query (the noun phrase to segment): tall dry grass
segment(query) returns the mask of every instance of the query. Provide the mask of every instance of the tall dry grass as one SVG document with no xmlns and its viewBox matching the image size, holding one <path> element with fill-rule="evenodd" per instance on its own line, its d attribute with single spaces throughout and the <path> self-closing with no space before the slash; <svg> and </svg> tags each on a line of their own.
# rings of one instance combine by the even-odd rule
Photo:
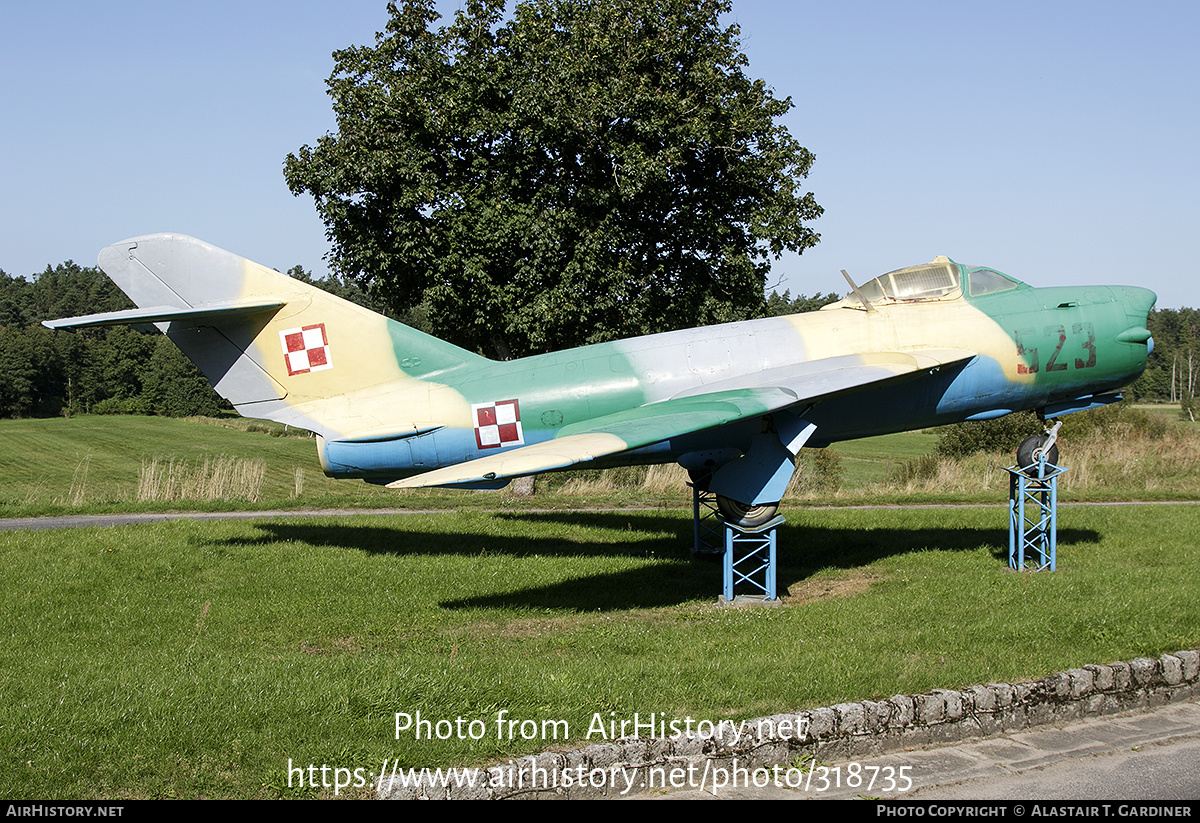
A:
<svg viewBox="0 0 1200 823">
<path fill-rule="evenodd" d="M 635 466 L 584 473 L 570 478 L 556 490 L 563 494 L 584 496 L 634 490 L 656 494 L 666 494 L 677 493 L 687 488 L 688 473 L 675 463 L 665 465 Z"/>
<path fill-rule="evenodd" d="M 626 467 L 596 472 L 581 473 L 565 481 L 557 490 L 561 494 L 586 496 L 625 491 L 634 491 L 663 496 L 688 495 L 689 473 L 677 464 L 672 464 Z M 807 498 L 835 492 L 842 486 L 843 473 L 837 453 L 830 449 L 802 451 L 784 498 Z"/>
<path fill-rule="evenodd" d="M 86 497 L 86 485 L 91 456 L 91 452 L 88 452 L 77 466 L 72 476 L 71 485 L 65 500 L 59 498 L 54 501 L 77 507 L 84 504 Z"/>
<path fill-rule="evenodd" d="M 1186 427 L 1179 426 L 1154 439 L 1132 431 L 1117 430 L 1103 438 L 1091 438 L 1075 444 L 1069 442 L 1060 446 L 1060 462 L 1070 468 L 1060 481 L 1065 489 L 1095 489 L 1126 488 L 1149 491 L 1200 492 L 1200 436 Z"/>
<path fill-rule="evenodd" d="M 1191 495 L 1200 494 L 1200 433 L 1183 426 L 1170 426 L 1160 432 L 1145 432 L 1132 425 L 1117 423 L 1077 438 L 1067 437 L 1059 439 L 1060 463 L 1069 470 L 1059 477 L 1060 489 L 1065 492 L 1161 492 Z M 1009 476 L 1004 468 L 1016 462 L 1013 453 L 979 453 L 963 458 L 928 456 L 909 461 L 887 484 L 878 484 L 878 491 L 913 493 L 975 493 L 981 490 L 1006 488 Z"/>
<path fill-rule="evenodd" d="M 259 501 L 266 468 L 266 461 L 222 456 L 205 458 L 201 464 L 195 466 L 184 459 L 155 457 L 148 461 L 142 461 L 136 499 L 140 502 L 190 500 L 245 500 L 253 502 Z"/>
<path fill-rule="evenodd" d="M 1060 491 L 1102 495 L 1173 494 L 1189 497 L 1200 495 L 1200 429 L 1158 418 L 1118 411 L 1073 421 L 1071 427 L 1064 426 L 1059 439 L 1060 461 L 1069 470 L 1060 477 Z M 873 498 L 889 499 L 898 495 L 940 494 L 973 497 L 981 493 L 1006 495 L 1010 476 L 1005 468 L 1015 463 L 1015 451 L 975 453 L 965 457 L 930 454 L 906 462 L 885 482 L 847 485 L 836 449 L 803 449 L 783 500 L 802 501 Z M 599 472 L 578 472 L 555 489 L 558 493 L 582 496 L 629 492 L 666 496 L 687 496 L 688 473 L 676 464 L 611 469 Z"/>
</svg>

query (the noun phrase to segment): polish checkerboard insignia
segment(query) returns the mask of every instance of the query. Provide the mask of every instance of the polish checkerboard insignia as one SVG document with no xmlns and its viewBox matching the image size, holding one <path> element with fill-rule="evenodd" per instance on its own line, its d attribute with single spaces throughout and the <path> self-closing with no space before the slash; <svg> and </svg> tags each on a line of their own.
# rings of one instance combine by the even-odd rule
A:
<svg viewBox="0 0 1200 823">
<path fill-rule="evenodd" d="M 331 355 L 324 324 L 322 323 L 282 331 L 279 333 L 289 375 L 295 375 L 328 369 L 332 367 Z"/>
<path fill-rule="evenodd" d="M 496 448 L 513 445 L 520 445 L 524 444 L 518 401 L 513 399 L 473 405 L 472 410 L 476 440 L 479 449 Z"/>
</svg>

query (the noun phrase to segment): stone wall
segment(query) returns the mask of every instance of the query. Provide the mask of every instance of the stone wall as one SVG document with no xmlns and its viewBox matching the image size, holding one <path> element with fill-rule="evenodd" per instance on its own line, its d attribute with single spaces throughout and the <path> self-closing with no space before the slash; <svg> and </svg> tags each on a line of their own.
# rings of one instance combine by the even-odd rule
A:
<svg viewBox="0 0 1200 823">
<path fill-rule="evenodd" d="M 444 785 L 429 778 L 417 786 L 403 786 L 389 775 L 380 781 L 379 796 L 386 799 L 501 799 L 510 798 L 577 799 L 636 795 L 651 771 L 701 774 L 706 767 L 754 769 L 817 761 L 830 764 L 916 746 L 945 743 L 1024 730 L 1037 726 L 1147 709 L 1200 696 L 1200 650 L 1186 650 L 1158 657 L 1072 669 L 1029 683 L 976 685 L 962 691 L 938 690 L 922 695 L 898 695 L 886 700 L 842 704 L 752 720 L 704 733 L 665 738 L 629 738 L 566 752 L 548 752 L 475 771 L 475 785 Z"/>
</svg>

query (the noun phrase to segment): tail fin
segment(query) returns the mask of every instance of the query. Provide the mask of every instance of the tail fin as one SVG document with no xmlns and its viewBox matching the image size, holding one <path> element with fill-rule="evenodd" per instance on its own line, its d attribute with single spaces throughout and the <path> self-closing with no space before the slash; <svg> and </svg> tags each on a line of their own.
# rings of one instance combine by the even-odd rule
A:
<svg viewBox="0 0 1200 823">
<path fill-rule="evenodd" d="M 466 365 L 485 362 L 481 357 L 403 325 L 309 285 L 191 237 L 175 234 L 156 234 L 131 239 L 105 248 L 99 255 L 99 266 L 140 307 L 136 310 L 47 322 L 53 329 L 95 325 L 154 323 L 199 367 L 220 395 L 230 401 L 243 415 L 286 422 L 328 436 L 341 437 L 380 421 L 358 420 L 350 413 L 348 396 L 380 387 L 416 381 Z"/>
</svg>

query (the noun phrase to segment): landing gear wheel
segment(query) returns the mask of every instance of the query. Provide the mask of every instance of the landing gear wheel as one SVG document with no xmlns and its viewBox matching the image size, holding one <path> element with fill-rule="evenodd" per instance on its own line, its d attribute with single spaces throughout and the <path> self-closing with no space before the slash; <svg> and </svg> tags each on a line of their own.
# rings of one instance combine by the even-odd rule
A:
<svg viewBox="0 0 1200 823">
<path fill-rule="evenodd" d="M 752 528 L 763 525 L 775 517 L 779 506 L 779 502 L 750 505 L 739 502 L 717 494 L 717 506 L 722 518 L 729 523 L 748 528 Z"/>
<path fill-rule="evenodd" d="M 1017 464 L 1021 472 L 1031 477 L 1038 477 L 1040 457 L 1045 448 L 1045 444 L 1050 440 L 1049 435 L 1031 435 L 1022 441 L 1017 450 Z M 1057 444 L 1053 444 L 1047 454 L 1047 464 L 1058 465 L 1059 454 Z"/>
</svg>

